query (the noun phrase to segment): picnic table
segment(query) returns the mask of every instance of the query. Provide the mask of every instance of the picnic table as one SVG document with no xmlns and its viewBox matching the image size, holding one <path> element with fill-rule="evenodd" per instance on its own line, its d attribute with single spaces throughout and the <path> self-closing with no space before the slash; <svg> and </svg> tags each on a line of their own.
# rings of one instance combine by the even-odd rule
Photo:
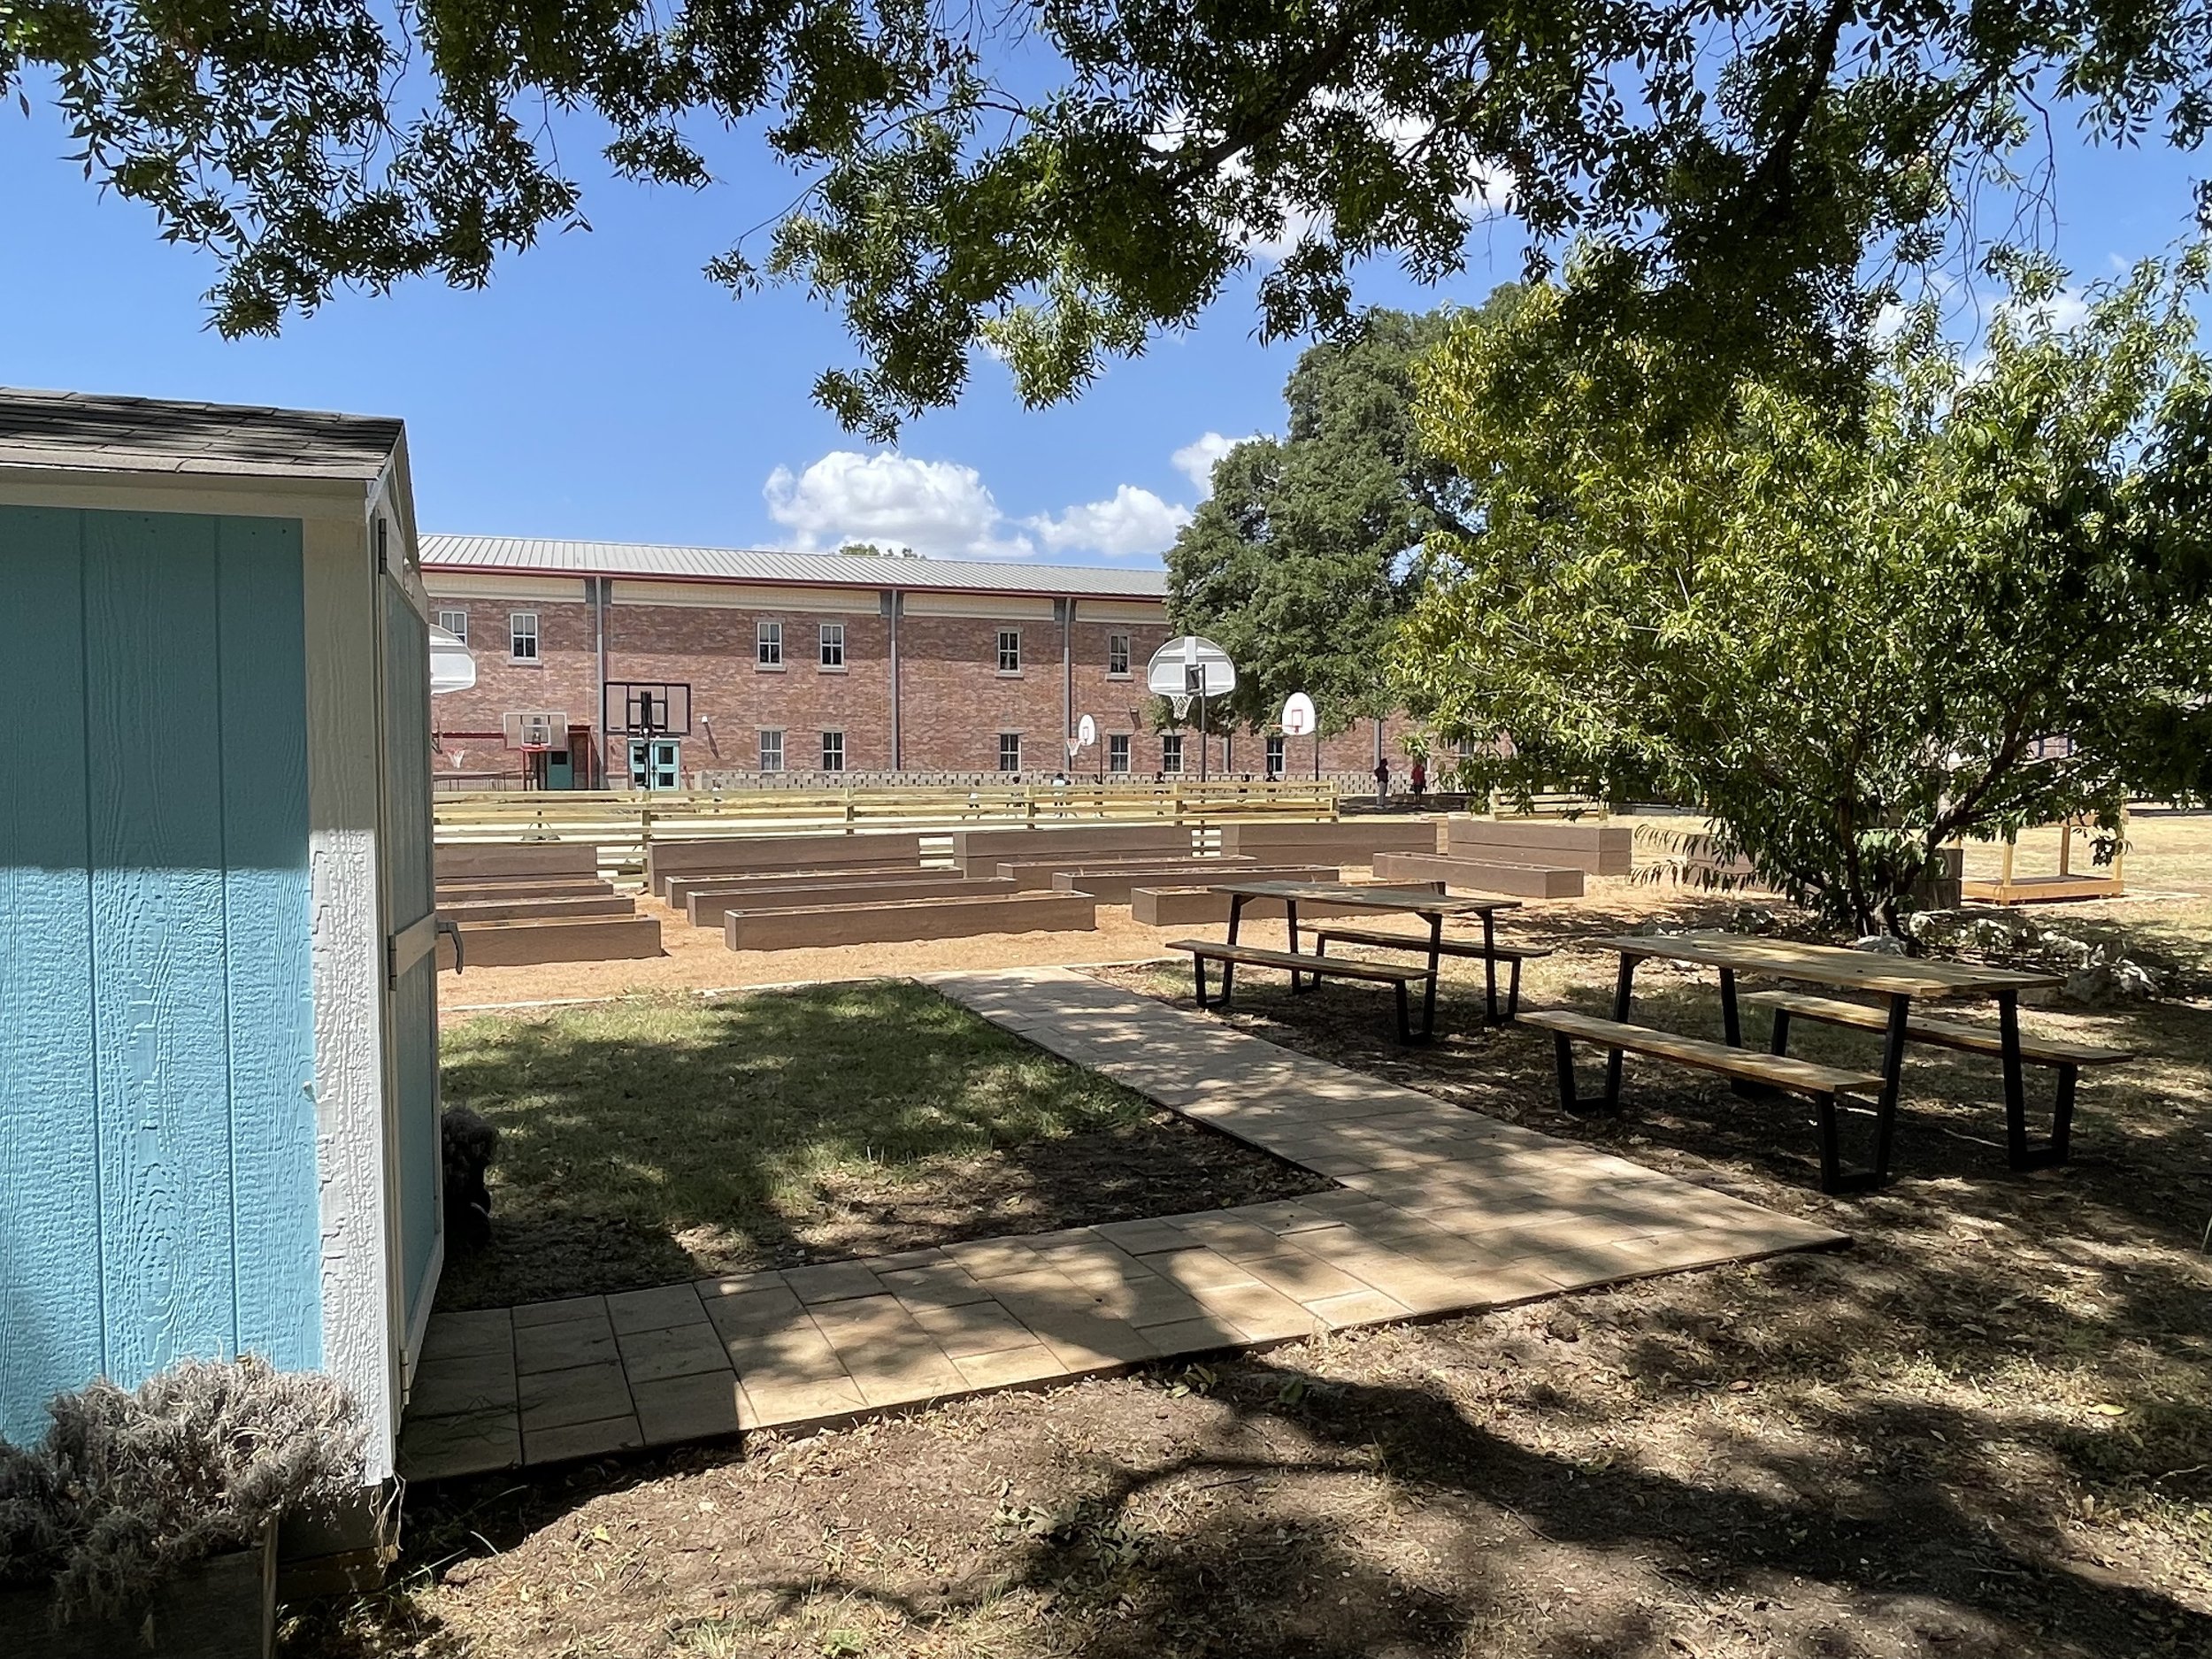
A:
<svg viewBox="0 0 2212 1659">
<path fill-rule="evenodd" d="M 1498 911 L 1520 908 L 1518 900 L 1495 896 L 1453 895 L 1428 888 L 1318 881 L 1259 879 L 1211 884 L 1210 890 L 1231 900 L 1225 943 L 1191 940 L 1172 941 L 1169 949 L 1193 951 L 1201 1006 L 1205 1006 L 1204 961 L 1220 963 L 1224 1003 L 1233 992 L 1234 967 L 1240 963 L 1288 970 L 1294 992 L 1302 989 L 1302 978 L 1335 977 L 1372 979 L 1394 984 L 1398 991 L 1400 1036 L 1407 1041 L 1426 1041 L 1432 1036 L 1440 962 L 1444 954 L 1481 955 L 1486 963 L 1486 1012 L 1492 1024 L 1498 1020 L 1494 917 Z M 1303 954 L 1298 950 L 1298 907 L 1302 902 L 1412 915 L 1427 922 L 1426 939 L 1361 934 L 1359 942 L 1400 943 L 1425 955 L 1425 965 L 1418 968 Z M 1238 935 L 1244 905 L 1255 899 L 1280 901 L 1285 906 L 1289 949 L 1280 952 L 1239 945 Z M 1471 943 L 1454 952 L 1441 935 L 1446 917 L 1479 916 L 1484 929 L 1479 951 Z M 1423 985 L 1423 1025 L 1417 1035 L 1410 1028 L 1404 988 L 1412 982 Z"/>
<path fill-rule="evenodd" d="M 2019 993 L 2061 984 L 2057 975 L 1716 932 L 1602 937 L 1589 942 L 1620 955 L 1611 1022 L 1563 1014 L 1530 1014 L 1525 1019 L 1555 1031 L 1561 1052 L 1563 1102 L 1574 1109 L 1617 1106 L 1623 1052 L 1640 1052 L 1728 1073 L 1740 1092 L 1755 1094 L 1776 1089 L 1811 1095 L 1822 1108 L 1824 1190 L 1846 1191 L 1871 1187 L 1886 1179 L 1904 1050 L 1909 1040 L 1996 1056 L 2001 1066 L 2012 1167 L 2027 1170 L 2065 1160 L 2076 1068 L 2131 1058 L 2119 1051 L 2062 1042 L 2023 1043 L 2016 1016 Z M 1719 977 L 1724 1048 L 1629 1024 L 1636 967 L 1650 958 L 1716 969 Z M 1792 1017 L 1880 1033 L 1885 1040 L 1878 1071 L 1854 1073 L 1790 1058 L 1786 1052 Z M 1768 1055 L 1753 1056 L 1743 1048 L 1738 976 L 1775 979 L 1878 997 L 1879 1006 L 1782 992 L 1758 993 L 1745 999 L 1775 1010 L 1775 1022 Z M 1871 1170 L 1847 1177 L 1839 1166 L 1832 1118 L 1839 1095 L 1871 1094 L 1877 1124 Z M 2060 1082 L 2050 1137 L 2039 1146 L 2030 1144 L 2023 1067 L 2030 1062 L 2059 1067 Z M 1605 1093 L 1598 1102 L 1576 1098 L 1565 1046 L 1571 1037 L 1609 1049 Z M 1916 1002 L 1993 998 L 1998 1016 L 1996 1029 L 1916 1016 Z"/>
</svg>

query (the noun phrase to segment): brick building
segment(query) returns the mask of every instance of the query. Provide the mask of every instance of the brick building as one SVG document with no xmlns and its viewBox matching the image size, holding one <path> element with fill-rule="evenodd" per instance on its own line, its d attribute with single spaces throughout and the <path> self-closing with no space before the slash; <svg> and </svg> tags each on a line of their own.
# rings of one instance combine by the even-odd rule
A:
<svg viewBox="0 0 2212 1659">
<path fill-rule="evenodd" d="M 1093 717 L 1100 738 L 1072 764 L 1079 773 L 1198 775 L 1199 733 L 1156 731 L 1143 676 L 1148 657 L 1169 636 L 1162 572 L 446 535 L 421 538 L 422 572 L 441 624 L 466 640 L 478 667 L 475 688 L 434 700 L 441 776 L 449 788 L 529 781 L 576 787 L 755 783 L 767 778 L 1049 777 L 1069 766 L 1064 745 L 1084 714 Z M 1209 774 L 1260 774 L 1271 757 L 1294 777 L 1311 773 L 1312 740 L 1215 732 L 1204 759 Z M 1364 723 L 1323 743 L 1324 772 L 1364 778 L 1379 736 Z M 508 748 L 518 715 L 550 714 L 553 746 L 541 760 Z"/>
</svg>

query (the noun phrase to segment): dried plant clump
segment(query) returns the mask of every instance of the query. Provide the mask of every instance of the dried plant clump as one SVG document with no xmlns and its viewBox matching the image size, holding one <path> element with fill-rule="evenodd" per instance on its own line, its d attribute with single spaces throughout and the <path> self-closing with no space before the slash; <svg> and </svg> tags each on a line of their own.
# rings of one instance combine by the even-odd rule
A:
<svg viewBox="0 0 2212 1659">
<path fill-rule="evenodd" d="M 288 1511 L 321 1507 L 342 1499 L 360 1485 L 365 1433 L 346 1394 L 333 1379 L 318 1374 L 280 1372 L 251 1356 L 227 1363 L 188 1361 L 128 1392 L 103 1379 L 50 1402 L 50 1427 L 38 1446 L 27 1449 L 0 1444 L 0 1582 L 52 1583 L 56 1622 L 126 1616 L 141 1607 L 180 1567 L 257 1542 L 265 1526 Z"/>
</svg>

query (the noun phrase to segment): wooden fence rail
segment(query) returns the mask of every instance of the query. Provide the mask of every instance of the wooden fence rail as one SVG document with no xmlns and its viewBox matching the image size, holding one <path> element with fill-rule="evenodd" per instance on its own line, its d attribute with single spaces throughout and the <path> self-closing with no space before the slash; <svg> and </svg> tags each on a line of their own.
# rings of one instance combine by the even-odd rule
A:
<svg viewBox="0 0 2212 1659">
<path fill-rule="evenodd" d="M 966 828 L 1168 820 L 1205 828 L 1222 822 L 1263 818 L 1331 819 L 1338 816 L 1336 790 L 1325 782 L 1189 782 L 1125 785 L 1068 784 L 956 789 L 885 787 L 809 792 L 782 790 L 494 792 L 439 795 L 434 798 L 437 841 L 442 844 L 554 841 L 594 842 L 602 848 L 602 863 L 618 870 L 641 868 L 646 848 L 657 841 L 717 837 L 902 830 L 934 835 Z"/>
</svg>

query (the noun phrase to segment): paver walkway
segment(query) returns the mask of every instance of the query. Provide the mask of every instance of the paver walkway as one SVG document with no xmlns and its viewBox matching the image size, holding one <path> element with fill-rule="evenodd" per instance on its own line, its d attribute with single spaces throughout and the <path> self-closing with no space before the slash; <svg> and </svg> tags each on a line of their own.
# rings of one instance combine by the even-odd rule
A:
<svg viewBox="0 0 2212 1659">
<path fill-rule="evenodd" d="M 1341 1183 L 1318 1195 L 491 1310 L 432 1317 L 402 1439 L 402 1472 L 423 1480 L 726 1435 L 756 1427 L 800 1427 L 987 1389 L 1055 1381 L 1180 1355 L 1263 1345 L 1348 1327 L 1504 1306 L 1605 1283 L 1847 1241 L 1837 1233 L 1286 1049 L 1065 969 L 933 976 L 929 983 L 995 1022 L 1183 1113 Z"/>
</svg>

